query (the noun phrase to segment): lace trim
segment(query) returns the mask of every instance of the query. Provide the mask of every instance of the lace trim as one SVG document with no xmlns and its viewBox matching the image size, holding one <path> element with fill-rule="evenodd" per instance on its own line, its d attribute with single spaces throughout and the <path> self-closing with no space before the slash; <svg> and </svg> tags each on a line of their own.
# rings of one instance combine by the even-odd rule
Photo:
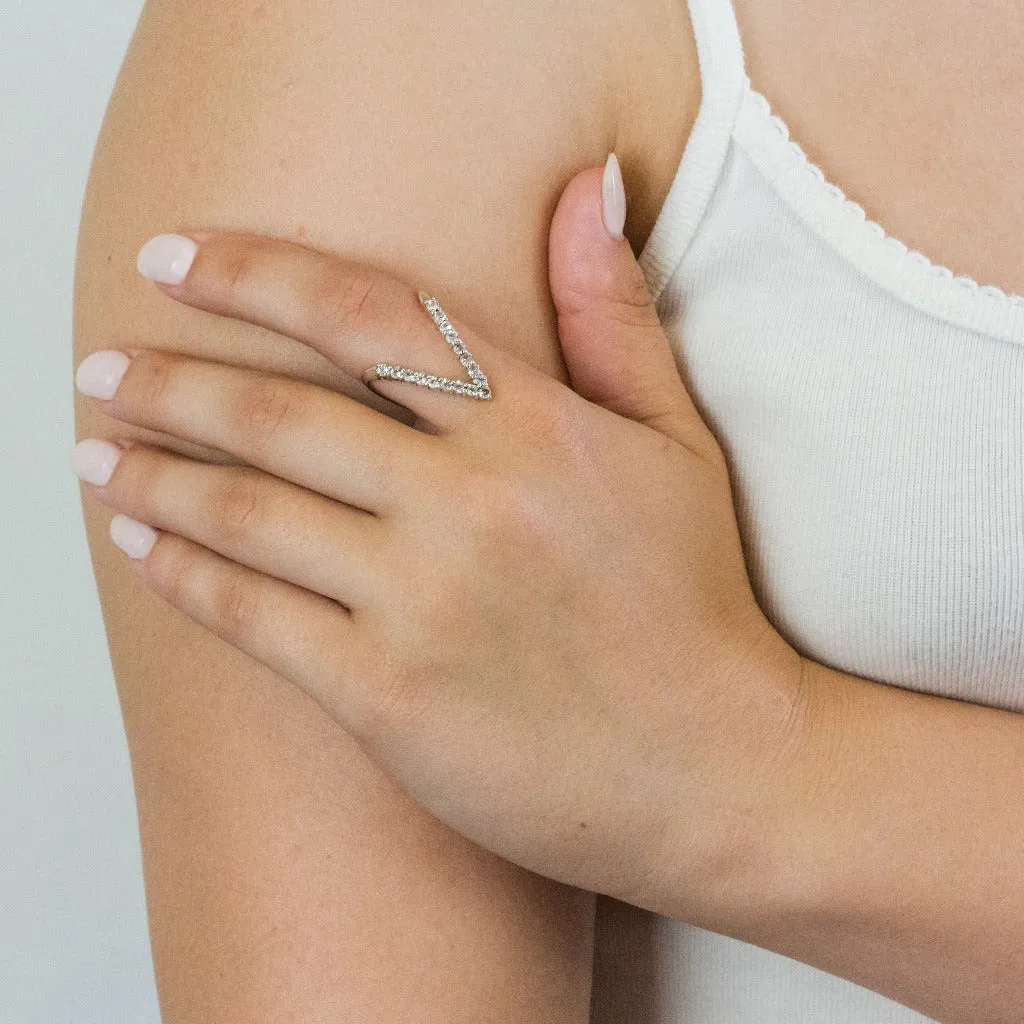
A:
<svg viewBox="0 0 1024 1024">
<path fill-rule="evenodd" d="M 994 311 L 1001 308 L 1015 321 L 1024 308 L 1024 295 L 1007 292 L 995 285 L 982 285 L 968 275 L 956 275 L 949 267 L 934 263 L 920 251 L 913 250 L 890 234 L 878 223 L 868 219 L 864 208 L 846 196 L 842 189 L 827 179 L 822 169 L 812 162 L 799 144 L 791 138 L 788 125 L 772 111 L 768 99 L 751 87 L 750 79 L 745 79 L 745 94 L 748 102 L 753 103 L 759 114 L 786 145 L 773 148 L 788 164 L 782 169 L 786 178 L 803 176 L 804 180 L 813 179 L 812 189 L 830 199 L 826 205 L 847 221 L 858 225 L 857 231 L 870 231 L 872 243 L 887 252 L 890 258 L 885 261 L 892 268 L 893 262 L 913 267 L 915 273 L 932 285 L 946 288 L 966 302 L 982 301 Z M 791 182 L 783 181 L 787 194 L 799 199 Z M 769 175 L 779 182 L 778 168 L 773 166 Z M 810 210 L 812 225 L 818 218 Z M 740 130 L 740 142 L 747 132 Z"/>
</svg>

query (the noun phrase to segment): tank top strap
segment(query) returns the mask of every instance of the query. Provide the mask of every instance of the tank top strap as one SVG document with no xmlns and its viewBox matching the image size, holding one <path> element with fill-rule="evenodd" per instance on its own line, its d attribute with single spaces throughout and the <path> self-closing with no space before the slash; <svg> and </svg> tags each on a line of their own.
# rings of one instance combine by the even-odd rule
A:
<svg viewBox="0 0 1024 1024">
<path fill-rule="evenodd" d="M 697 48 L 702 92 L 697 117 L 672 184 L 650 235 L 638 260 L 653 298 L 657 301 L 683 256 L 707 207 L 722 172 L 730 140 L 747 83 L 742 45 L 731 0 L 687 0 Z"/>
</svg>

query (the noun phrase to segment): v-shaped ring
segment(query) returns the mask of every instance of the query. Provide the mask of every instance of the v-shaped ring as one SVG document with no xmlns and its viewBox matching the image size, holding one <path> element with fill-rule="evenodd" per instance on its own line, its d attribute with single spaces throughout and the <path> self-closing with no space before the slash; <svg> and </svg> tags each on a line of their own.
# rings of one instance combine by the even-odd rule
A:
<svg viewBox="0 0 1024 1024">
<path fill-rule="evenodd" d="M 417 371 L 387 363 L 376 363 L 362 373 L 362 381 L 367 384 L 376 379 L 388 379 L 401 380 L 432 388 L 483 399 L 490 399 L 492 394 L 487 377 L 476 362 L 437 301 L 418 291 L 418 298 L 425 307 L 469 375 L 470 381 L 449 378 Z"/>
</svg>

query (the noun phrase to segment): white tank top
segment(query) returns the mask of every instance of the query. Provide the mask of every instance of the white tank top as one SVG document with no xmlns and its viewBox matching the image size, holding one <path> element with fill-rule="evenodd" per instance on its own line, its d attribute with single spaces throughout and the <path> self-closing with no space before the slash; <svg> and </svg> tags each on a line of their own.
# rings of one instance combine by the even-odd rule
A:
<svg viewBox="0 0 1024 1024">
<path fill-rule="evenodd" d="M 1024 298 L 955 275 L 889 236 L 812 165 L 747 77 L 731 0 L 689 0 L 703 87 L 699 116 L 640 261 L 687 387 L 727 456 L 751 581 L 765 615 L 798 651 L 818 662 L 879 682 L 1018 711 L 1024 710 Z M 930 1024 L 930 1019 L 858 985 L 767 950 L 599 897 L 592 1024 Z"/>
</svg>

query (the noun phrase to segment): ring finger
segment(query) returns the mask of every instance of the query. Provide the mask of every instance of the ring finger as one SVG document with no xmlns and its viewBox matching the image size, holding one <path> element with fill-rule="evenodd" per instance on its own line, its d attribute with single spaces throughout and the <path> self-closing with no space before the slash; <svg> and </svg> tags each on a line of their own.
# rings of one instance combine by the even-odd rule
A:
<svg viewBox="0 0 1024 1024">
<path fill-rule="evenodd" d="M 254 468 L 211 465 L 137 443 L 126 448 L 92 437 L 76 445 L 72 465 L 77 476 L 92 487 L 98 499 L 137 520 L 188 539 L 253 569 L 328 597 L 352 609 L 355 604 L 365 604 L 380 573 L 380 546 L 384 527 L 376 517 L 288 483 Z"/>
</svg>

